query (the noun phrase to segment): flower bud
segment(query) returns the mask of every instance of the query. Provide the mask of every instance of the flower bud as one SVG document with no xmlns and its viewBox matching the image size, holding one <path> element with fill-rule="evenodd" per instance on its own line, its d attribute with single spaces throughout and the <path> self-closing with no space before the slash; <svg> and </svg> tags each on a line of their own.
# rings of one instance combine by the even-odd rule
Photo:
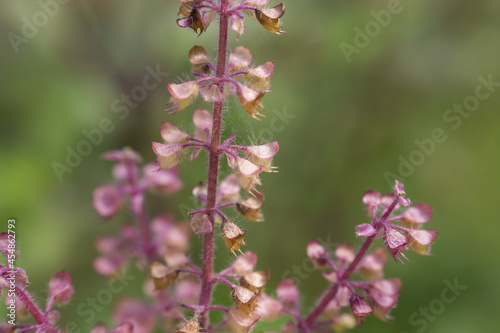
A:
<svg viewBox="0 0 500 333">
<path fill-rule="evenodd" d="M 307 254 L 308 256 L 313 262 L 316 267 L 322 267 L 326 266 L 328 262 L 329 256 L 328 252 L 325 249 L 318 241 L 314 240 L 308 243 L 307 248 Z"/>
<path fill-rule="evenodd" d="M 109 185 L 104 185 L 96 188 L 93 193 L 93 207 L 102 217 L 106 218 L 110 218 L 116 214 L 118 210 L 120 210 L 123 204 L 123 194 L 117 187 Z"/>
<path fill-rule="evenodd" d="M 74 290 L 72 286 L 72 282 L 71 277 L 66 271 L 60 271 L 55 274 L 51 277 L 49 284 L 49 293 L 51 297 L 53 297 L 55 303 L 60 304 L 64 304 L 68 302 L 71 298 L 74 292 Z"/>
</svg>

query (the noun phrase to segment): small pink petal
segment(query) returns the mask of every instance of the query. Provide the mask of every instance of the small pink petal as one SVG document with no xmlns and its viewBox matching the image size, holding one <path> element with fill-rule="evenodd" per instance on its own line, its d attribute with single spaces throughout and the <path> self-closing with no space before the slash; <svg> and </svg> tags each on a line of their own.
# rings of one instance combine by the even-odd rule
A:
<svg viewBox="0 0 500 333">
<path fill-rule="evenodd" d="M 71 277 L 66 271 L 60 271 L 53 275 L 49 283 L 49 292 L 51 297 L 53 297 L 55 302 L 61 304 L 67 303 L 71 298 L 74 292 L 74 290 L 72 286 L 72 282 Z"/>
<path fill-rule="evenodd" d="M 158 157 L 159 164 L 161 169 L 169 169 L 176 166 L 180 161 L 183 157 L 185 152 L 185 148 L 178 144 L 172 144 L 170 145 L 153 142 L 152 145 L 153 150 Z"/>
<path fill-rule="evenodd" d="M 93 264 L 94 269 L 100 274 L 105 276 L 110 277 L 117 275 L 126 263 L 126 259 L 123 255 L 115 254 L 116 255 L 104 256 L 98 257 L 94 259 Z"/>
<path fill-rule="evenodd" d="M 288 305 L 293 305 L 298 303 L 299 296 L 299 292 L 296 285 L 292 279 L 285 279 L 280 282 L 277 287 L 276 290 L 277 295 L 279 299 L 283 304 Z"/>
<path fill-rule="evenodd" d="M 379 306 L 386 309 L 391 308 L 395 306 L 399 298 L 399 294 L 398 293 L 391 295 L 386 294 L 377 289 L 370 288 L 368 294 L 371 299 Z"/>
<path fill-rule="evenodd" d="M 430 255 L 430 245 L 434 242 L 438 235 L 438 230 L 434 229 L 421 230 L 413 229 L 409 229 L 408 233 L 411 239 L 410 246 L 416 253 L 423 255 Z"/>
<path fill-rule="evenodd" d="M 255 308 L 256 313 L 260 316 L 262 320 L 269 321 L 277 319 L 280 316 L 283 306 L 280 302 L 272 298 L 268 295 L 263 292 L 256 298 L 257 305 L 256 310 Z"/>
<path fill-rule="evenodd" d="M 256 100 L 259 96 L 259 93 L 248 87 L 242 84 L 238 84 L 238 88 L 240 93 L 241 98 L 242 98 L 247 102 L 252 102 Z"/>
<path fill-rule="evenodd" d="M 182 183 L 179 177 L 179 171 L 177 167 L 161 170 L 158 162 L 153 162 L 145 166 L 143 170 L 144 178 L 147 187 L 154 187 L 158 189 L 167 194 L 171 194 L 176 192 L 182 188 Z"/>
<path fill-rule="evenodd" d="M 205 30 L 207 29 L 210 24 L 217 16 L 217 12 L 213 10 L 206 10 L 208 11 L 204 11 L 202 15 L 202 23 Z"/>
<path fill-rule="evenodd" d="M 244 19 L 243 19 L 236 15 L 231 15 L 231 29 L 238 33 L 237 39 L 238 38 L 244 33 L 246 26 Z"/>
<path fill-rule="evenodd" d="M 376 234 L 378 231 L 373 225 L 366 223 L 355 226 L 357 227 L 356 228 L 356 237 L 368 237 Z"/>
<path fill-rule="evenodd" d="M 418 203 L 409 208 L 403 213 L 403 217 L 409 222 L 412 223 L 425 223 L 429 221 L 432 216 L 432 208 L 428 205 L 424 203 Z"/>
<path fill-rule="evenodd" d="M 249 66 L 252 61 L 252 56 L 250 52 L 247 48 L 242 46 L 238 46 L 230 53 L 228 62 L 234 67 L 236 68 L 240 68 L 241 69 Z"/>
<path fill-rule="evenodd" d="M 95 245 L 96 243 L 96 249 L 100 252 L 105 254 L 106 253 L 110 253 L 115 251 L 120 247 L 121 243 L 118 239 L 110 236 L 99 236 L 96 240 Z"/>
<path fill-rule="evenodd" d="M 257 157 L 263 159 L 269 159 L 274 157 L 277 153 L 279 149 L 279 145 L 277 141 L 272 141 L 274 142 L 270 142 L 263 145 L 255 146 L 248 146 L 246 151 Z"/>
<path fill-rule="evenodd" d="M 396 197 L 394 193 L 387 193 L 389 194 L 385 194 L 381 199 L 381 203 L 384 208 L 386 208 L 390 207 Z M 398 202 L 395 208 L 394 208 L 395 210 L 399 208 L 399 204 Z"/>
<path fill-rule="evenodd" d="M 308 243 L 307 248 L 307 253 L 308 257 L 312 259 L 314 261 L 315 265 L 320 266 L 320 267 L 326 265 L 328 260 L 329 256 L 328 252 L 325 249 L 318 241 L 314 240 L 313 240 Z"/>
<path fill-rule="evenodd" d="M 108 185 L 103 185 L 105 186 L 100 186 L 95 189 L 93 195 L 93 207 L 101 216 L 105 218 L 109 218 L 116 214 L 116 213 L 121 207 L 123 203 L 123 195 L 117 187 Z"/>
<path fill-rule="evenodd" d="M 274 72 L 275 66 L 274 68 L 274 64 L 272 61 L 268 61 L 263 64 L 257 67 L 250 70 L 251 73 L 256 76 L 263 78 L 267 78 L 271 76 Z"/>
<path fill-rule="evenodd" d="M 141 163 L 142 159 L 139 153 L 130 148 L 125 148 L 122 150 L 117 150 L 105 152 L 102 156 L 102 158 L 107 160 L 114 161 L 131 161 L 137 163 Z"/>
<path fill-rule="evenodd" d="M 387 263 L 387 256 L 385 251 L 381 248 L 377 248 L 368 254 L 362 262 L 362 271 L 366 270 L 370 272 L 382 272 L 383 269 Z"/>
<path fill-rule="evenodd" d="M 222 102 L 224 101 L 224 97 L 223 95 L 219 89 L 218 85 L 214 84 L 210 84 L 212 85 L 204 85 L 200 87 L 200 93 L 202 96 L 204 100 L 204 102 Z"/>
<path fill-rule="evenodd" d="M 185 28 L 190 27 L 192 25 L 193 21 L 191 17 L 187 17 L 183 18 L 177 19 L 177 24 L 180 26 L 178 27 Z"/>
<path fill-rule="evenodd" d="M 399 201 L 403 206 L 407 207 L 411 204 L 410 199 L 406 198 L 406 194 L 404 189 L 404 185 L 400 183 L 397 179 L 394 188 L 394 190 L 395 194 L 399 197 Z"/>
<path fill-rule="evenodd" d="M 337 302 L 338 305 L 342 307 L 344 306 L 348 306 L 352 297 L 352 290 L 346 286 L 340 286 L 338 290 L 335 298 Z"/>
<path fill-rule="evenodd" d="M 371 282 L 371 286 L 376 289 L 387 295 L 393 295 L 398 294 L 400 290 L 402 285 L 401 280 L 398 278 L 390 278 L 392 279 L 387 279 L 379 280 Z"/>
<path fill-rule="evenodd" d="M 355 257 L 355 252 L 354 247 L 348 244 L 341 244 L 336 248 L 335 253 L 336 257 L 340 260 L 345 261 L 343 262 L 349 263 L 353 261 Z"/>
<path fill-rule="evenodd" d="M 438 234 L 438 230 L 434 229 L 422 230 L 410 229 L 408 232 L 409 236 L 415 241 L 421 245 L 427 246 L 428 245 L 432 244 L 436 238 Z"/>
<path fill-rule="evenodd" d="M 363 196 L 363 203 L 368 206 L 373 206 L 377 207 L 381 202 L 381 194 L 378 192 L 377 191 L 369 190 L 370 191 L 366 191 Z"/>
<path fill-rule="evenodd" d="M 251 273 L 255 267 L 257 263 L 257 256 L 254 252 L 248 251 L 247 251 L 242 255 L 241 255 L 233 262 L 232 267 L 234 268 L 234 272 L 239 275 L 243 275 L 249 273 Z"/>
<path fill-rule="evenodd" d="M 167 144 L 184 142 L 187 141 L 187 134 L 179 129 L 179 128 L 172 123 L 168 121 L 162 123 L 160 131 L 163 139 Z"/>
</svg>

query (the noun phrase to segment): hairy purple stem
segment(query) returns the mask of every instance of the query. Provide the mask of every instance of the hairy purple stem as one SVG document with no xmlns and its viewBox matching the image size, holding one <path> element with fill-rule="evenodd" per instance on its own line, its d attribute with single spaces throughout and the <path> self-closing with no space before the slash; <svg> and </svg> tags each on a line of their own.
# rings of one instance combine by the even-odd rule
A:
<svg viewBox="0 0 500 333">
<path fill-rule="evenodd" d="M 16 286 L 15 289 L 16 294 L 24 305 L 25 305 L 27 309 L 38 323 L 43 325 L 47 325 L 46 328 L 48 332 L 57 332 L 54 328 L 50 326 L 46 317 L 42 311 L 33 301 L 28 293 L 22 288 Z"/>
<path fill-rule="evenodd" d="M 219 167 L 219 149 L 221 137 L 223 102 L 214 102 L 212 132 L 209 153 L 208 183 L 206 208 L 209 210 L 215 208 L 216 204 L 217 191 Z M 213 282 L 214 240 L 214 231 L 208 233 L 204 235 L 203 255 L 202 282 L 199 305 L 205 309 L 210 304 L 214 280 Z M 228 0 L 221 0 L 221 5 L 219 14 L 220 18 L 219 32 L 218 53 L 216 75 L 219 78 L 223 78 L 225 74 L 224 71 L 226 64 L 228 29 L 228 18 L 227 14 L 228 6 Z M 203 310 L 199 318 L 200 329 L 204 330 L 208 328 L 209 324 L 208 314 L 207 310 Z M 213 211 L 209 215 L 213 231 L 214 223 Z"/>
</svg>

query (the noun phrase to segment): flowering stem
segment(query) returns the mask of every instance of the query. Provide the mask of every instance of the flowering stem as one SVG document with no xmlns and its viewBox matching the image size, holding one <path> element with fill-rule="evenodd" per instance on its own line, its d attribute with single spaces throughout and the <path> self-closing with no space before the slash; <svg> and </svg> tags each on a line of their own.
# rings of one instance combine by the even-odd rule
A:
<svg viewBox="0 0 500 333">
<path fill-rule="evenodd" d="M 143 243 L 143 249 L 149 261 L 151 262 L 155 260 L 155 248 L 152 242 L 152 238 L 150 230 L 148 223 L 147 217 L 144 210 L 144 206 L 142 202 L 144 194 L 142 192 L 134 194 L 132 198 L 132 202 L 137 201 L 135 202 L 140 202 L 140 206 L 133 210 L 138 220 L 140 231 L 142 237 Z"/>
<path fill-rule="evenodd" d="M 209 160 L 207 198 L 206 209 L 210 210 L 216 207 L 216 199 L 219 168 L 219 149 L 221 137 L 223 102 L 214 102 L 212 132 L 209 153 Z M 202 283 L 199 305 L 206 308 L 210 303 L 213 286 L 214 232 L 212 231 L 204 235 L 203 256 Z M 224 71 L 226 63 L 228 28 L 228 18 L 227 14 L 228 6 L 228 0 L 221 0 L 221 5 L 219 14 L 220 18 L 219 33 L 218 55 L 217 62 L 216 75 L 219 79 L 224 77 Z M 199 323 L 202 330 L 205 330 L 209 326 L 208 313 L 205 309 L 200 315 Z M 213 211 L 209 215 L 213 231 L 214 223 Z"/>
<path fill-rule="evenodd" d="M 24 305 L 25 305 L 27 309 L 32 315 L 35 320 L 40 324 L 49 326 L 48 320 L 42 311 L 33 301 L 28 293 L 22 288 L 16 286 L 15 289 L 16 294 Z M 56 330 L 52 328 L 46 327 L 49 332 L 56 332 Z"/>
<path fill-rule="evenodd" d="M 312 311 L 305 321 L 306 326 L 309 328 L 325 309 L 330 302 L 336 295 L 340 283 L 349 279 L 350 276 L 354 271 L 356 267 L 364 256 L 376 236 L 374 235 L 367 238 L 357 253 L 354 259 L 347 268 L 342 274 L 337 282 L 331 286 L 323 296 L 318 304 Z"/>
</svg>

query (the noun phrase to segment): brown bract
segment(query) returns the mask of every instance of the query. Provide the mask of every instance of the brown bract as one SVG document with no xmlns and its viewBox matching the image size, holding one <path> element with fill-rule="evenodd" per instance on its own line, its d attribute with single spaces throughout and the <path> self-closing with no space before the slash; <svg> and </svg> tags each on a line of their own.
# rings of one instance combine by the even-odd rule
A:
<svg viewBox="0 0 500 333">
<path fill-rule="evenodd" d="M 177 165 L 183 157 L 185 152 L 185 148 L 179 145 L 169 145 L 153 142 L 152 147 L 154 151 L 158 157 L 158 160 L 160 164 L 160 169 L 168 169 L 173 167 Z"/>
<path fill-rule="evenodd" d="M 150 273 L 154 280 L 155 288 L 156 290 L 160 290 L 165 289 L 171 285 L 178 277 L 178 271 L 170 267 L 168 267 L 159 262 L 154 261 L 150 265 Z"/>
<path fill-rule="evenodd" d="M 185 108 L 191 104 L 195 100 L 198 95 L 199 89 L 199 85 L 194 81 L 190 81 L 180 84 L 168 84 L 168 89 L 171 95 L 171 97 L 168 103 L 173 103 L 173 108 L 175 108 L 179 111 Z"/>
<path fill-rule="evenodd" d="M 232 168 L 242 188 L 246 190 L 249 194 L 254 195 L 252 191 L 256 191 L 256 185 L 262 185 L 258 175 L 263 171 L 263 167 L 254 164 L 247 160 L 243 158 L 239 158 L 235 160 L 228 157 L 229 166 Z"/>
<path fill-rule="evenodd" d="M 210 222 L 207 214 L 201 213 L 197 213 L 199 214 L 194 214 L 191 218 L 190 222 L 190 226 L 194 233 L 199 234 L 205 234 L 213 231 L 212 226 L 211 222 Z"/>
<path fill-rule="evenodd" d="M 245 235 L 246 231 L 241 230 L 237 225 L 230 221 L 224 221 L 221 225 L 221 229 L 224 242 L 227 248 L 230 252 L 236 256 L 235 251 L 240 251 L 238 252 L 243 253 L 240 249 L 240 246 L 245 244 L 243 237 Z"/>
<path fill-rule="evenodd" d="M 198 322 L 198 318 L 195 317 L 187 322 L 187 323 L 177 330 L 176 333 L 198 333 L 200 329 L 199 326 Z"/>
<path fill-rule="evenodd" d="M 251 68 L 244 76 L 246 83 L 252 90 L 258 91 L 269 90 L 270 86 L 270 78 L 274 71 L 274 64 L 272 61 L 268 61 L 263 64 L 255 68 Z"/>
<path fill-rule="evenodd" d="M 263 166 L 263 171 L 268 172 L 273 172 L 274 167 L 271 165 L 272 159 L 277 153 L 279 149 L 279 145 L 277 141 L 273 141 L 263 145 L 255 146 L 248 146 L 248 149 L 246 151 L 246 156 L 249 161 L 256 165 Z"/>
<path fill-rule="evenodd" d="M 260 120 L 258 117 L 263 115 L 258 111 L 264 108 L 262 103 L 260 100 L 264 95 L 264 93 L 258 93 L 253 99 L 247 98 L 247 97 L 243 91 L 239 90 L 238 91 L 238 97 L 241 104 L 244 109 L 251 117 L 255 119 Z"/>
<path fill-rule="evenodd" d="M 258 292 L 269 282 L 270 276 L 269 270 L 261 270 L 263 271 L 258 271 L 250 273 L 245 274 L 240 280 L 240 285 L 252 291 Z"/>
<path fill-rule="evenodd" d="M 239 309 L 232 309 L 227 313 L 228 322 L 228 326 L 233 330 L 230 332 L 240 333 L 244 333 L 249 332 L 252 326 L 256 324 L 259 319 L 259 315 L 255 313 L 247 313 Z"/>
<path fill-rule="evenodd" d="M 193 65 L 193 72 L 200 72 L 206 74 L 210 74 L 210 69 L 209 65 L 210 61 L 210 56 L 207 50 L 203 46 L 195 45 L 190 49 L 189 54 L 189 60 Z"/>
<path fill-rule="evenodd" d="M 260 222 L 264 220 L 261 211 L 260 211 L 265 201 L 264 195 L 260 194 L 255 195 L 255 196 L 239 202 L 236 204 L 236 208 L 241 215 L 246 219 L 250 221 Z"/>
<path fill-rule="evenodd" d="M 282 17 L 285 11 L 285 7 L 284 3 L 280 3 L 280 4 L 272 8 L 263 8 L 255 10 L 255 16 L 261 25 L 269 31 L 281 35 L 285 33 L 285 32 L 281 30 L 281 27 L 279 19 Z"/>
</svg>

